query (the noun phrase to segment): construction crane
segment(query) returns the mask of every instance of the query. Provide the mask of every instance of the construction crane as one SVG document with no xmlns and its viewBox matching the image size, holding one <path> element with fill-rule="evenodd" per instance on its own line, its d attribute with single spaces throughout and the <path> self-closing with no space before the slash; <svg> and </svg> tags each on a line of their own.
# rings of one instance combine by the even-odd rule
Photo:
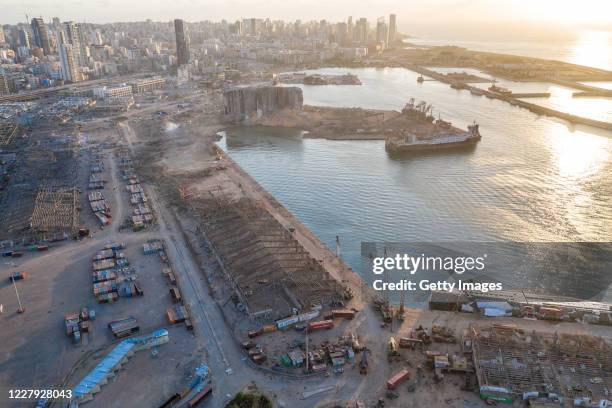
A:
<svg viewBox="0 0 612 408">
<path fill-rule="evenodd" d="M 392 323 L 393 319 L 393 315 L 392 310 L 390 305 L 389 292 L 386 288 L 384 291 L 384 300 L 380 308 L 382 317 L 384 323 Z M 384 274 L 384 281 L 386 285 L 390 280 L 389 275 L 389 271 L 385 267 Z M 387 250 L 385 245 L 384 250 L 384 258 L 387 259 Z"/>
<path fill-rule="evenodd" d="M 405 291 L 402 290 L 400 293 L 400 305 L 398 310 L 396 314 L 396 316 L 399 321 L 403 321 L 404 320 L 405 308 L 404 304 L 405 302 Z"/>
</svg>

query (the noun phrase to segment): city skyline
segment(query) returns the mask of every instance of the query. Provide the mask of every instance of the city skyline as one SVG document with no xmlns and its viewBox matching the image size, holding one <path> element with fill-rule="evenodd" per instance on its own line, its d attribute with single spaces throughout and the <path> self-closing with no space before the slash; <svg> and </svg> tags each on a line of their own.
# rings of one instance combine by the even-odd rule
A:
<svg viewBox="0 0 612 408">
<path fill-rule="evenodd" d="M 407 5 L 398 0 L 387 0 L 382 2 L 350 1 L 321 2 L 317 0 L 308 2 L 301 1 L 290 4 L 275 0 L 262 7 L 259 3 L 246 0 L 235 0 L 230 3 L 220 1 L 206 2 L 181 0 L 175 3 L 146 3 L 141 0 L 132 1 L 129 6 L 117 0 L 59 2 L 31 3 L 14 0 L 8 0 L 3 7 L 3 24 L 14 24 L 26 21 L 26 14 L 29 18 L 42 16 L 46 21 L 58 15 L 64 20 L 71 20 L 101 24 L 106 23 L 152 20 L 167 21 L 177 18 L 185 19 L 186 22 L 232 20 L 251 17 L 302 21 L 325 19 L 336 21 L 345 19 L 347 15 L 357 15 L 371 19 L 392 13 L 405 16 L 398 23 L 401 30 L 402 24 L 428 22 L 491 22 L 581 25 L 593 25 L 603 27 L 612 22 L 612 5 L 606 0 L 586 0 L 582 2 L 543 0 L 534 3 L 526 0 L 509 0 L 500 5 L 498 1 L 486 0 L 471 2 L 456 0 L 437 0 Z"/>
</svg>

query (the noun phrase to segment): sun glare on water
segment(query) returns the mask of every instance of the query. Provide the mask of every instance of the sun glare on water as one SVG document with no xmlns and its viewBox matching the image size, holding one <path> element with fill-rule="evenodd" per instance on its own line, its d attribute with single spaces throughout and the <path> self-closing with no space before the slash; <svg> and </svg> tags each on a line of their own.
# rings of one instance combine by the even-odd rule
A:
<svg viewBox="0 0 612 408">
<path fill-rule="evenodd" d="M 571 60 L 573 63 L 581 65 L 606 68 L 612 66 L 612 31 L 583 31 L 573 48 L 573 53 Z M 612 8 L 609 13 L 612 17 Z"/>
</svg>

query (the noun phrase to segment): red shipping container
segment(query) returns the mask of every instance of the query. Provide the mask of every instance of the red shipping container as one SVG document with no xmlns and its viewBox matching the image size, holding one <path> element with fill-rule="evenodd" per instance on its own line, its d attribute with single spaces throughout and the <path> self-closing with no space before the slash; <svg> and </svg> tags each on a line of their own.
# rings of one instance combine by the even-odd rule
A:
<svg viewBox="0 0 612 408">
<path fill-rule="evenodd" d="M 334 325 L 333 320 L 322 320 L 324 321 L 314 322 L 309 324 L 308 327 L 308 331 L 310 332 L 322 329 L 330 329 L 334 327 Z"/>
<path fill-rule="evenodd" d="M 336 318 L 342 318 L 353 319 L 355 316 L 355 312 L 351 310 L 347 309 L 335 309 L 337 310 L 332 310 L 333 317 Z"/>
<path fill-rule="evenodd" d="M 387 382 L 387 388 L 390 390 L 395 390 L 399 385 L 405 381 L 410 378 L 410 373 L 408 369 L 403 369 L 397 373 L 390 378 Z"/>
<path fill-rule="evenodd" d="M 208 396 L 213 393 L 212 392 L 212 388 L 210 386 L 206 386 L 202 391 L 198 393 L 190 400 L 189 399 L 188 406 L 190 408 L 195 407 L 201 402 Z"/>
</svg>

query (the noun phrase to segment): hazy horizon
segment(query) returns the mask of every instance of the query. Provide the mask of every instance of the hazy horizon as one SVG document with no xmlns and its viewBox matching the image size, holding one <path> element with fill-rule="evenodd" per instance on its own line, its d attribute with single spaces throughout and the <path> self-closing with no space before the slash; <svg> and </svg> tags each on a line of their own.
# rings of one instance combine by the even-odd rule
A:
<svg viewBox="0 0 612 408">
<path fill-rule="evenodd" d="M 190 22 L 232 20 L 243 18 L 269 18 L 279 20 L 316 20 L 341 21 L 350 16 L 354 18 L 365 17 L 370 20 L 393 13 L 397 14 L 399 28 L 410 35 L 410 27 L 428 26 L 444 30 L 451 26 L 463 27 L 466 31 L 481 31 L 486 27 L 497 29 L 516 25 L 534 32 L 541 31 L 545 32 L 557 29 L 587 28 L 608 29 L 612 26 L 612 2 L 605 0 L 584 0 L 580 2 L 561 0 L 540 0 L 536 2 L 527 0 L 507 0 L 502 3 L 496 0 L 433 0 L 410 4 L 397 0 L 384 0 L 377 2 L 358 0 L 351 1 L 345 0 L 324 1 L 316 0 L 297 0 L 292 2 L 269 0 L 264 3 L 247 0 L 177 0 L 173 2 L 152 2 L 141 0 L 133 0 L 128 3 L 118 0 L 98 0 L 40 1 L 4 0 L 2 24 L 13 24 L 26 21 L 26 17 L 42 16 L 47 22 L 53 17 L 58 17 L 63 21 L 71 20 L 101 24 L 108 23 L 142 21 L 149 19 L 156 21 L 168 21 L 174 18 L 182 18 Z M 557 35 L 565 34 L 557 31 Z"/>
</svg>

